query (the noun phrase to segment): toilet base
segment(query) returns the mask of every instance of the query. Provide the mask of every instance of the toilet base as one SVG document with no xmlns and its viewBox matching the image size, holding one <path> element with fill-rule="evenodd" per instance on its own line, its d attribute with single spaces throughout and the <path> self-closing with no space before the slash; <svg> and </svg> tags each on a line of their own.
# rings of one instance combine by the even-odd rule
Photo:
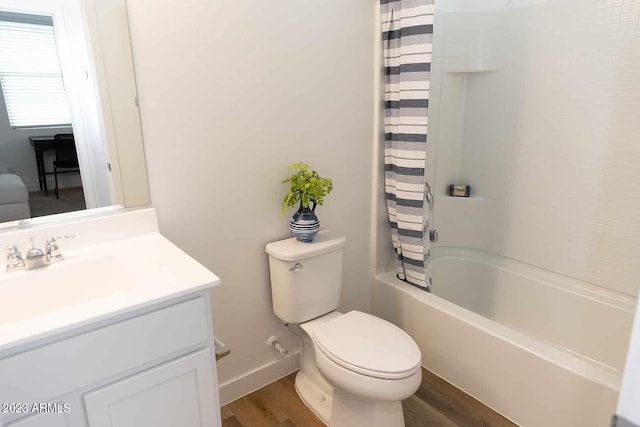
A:
<svg viewBox="0 0 640 427">
<path fill-rule="evenodd" d="M 352 427 L 356 426 L 377 427 L 405 427 L 402 405 L 400 401 L 375 401 L 367 399 L 362 399 L 356 396 L 342 391 L 336 388 L 334 394 L 331 419 L 328 425 L 331 427 Z"/>
<path fill-rule="evenodd" d="M 374 401 L 358 397 L 334 388 L 332 394 L 327 393 L 320 388 L 303 371 L 299 371 L 296 376 L 295 383 L 296 392 L 306 406 L 329 427 L 352 427 L 356 426 L 377 427 L 405 427 L 402 404 L 398 401 Z"/>
<path fill-rule="evenodd" d="M 319 418 L 328 426 L 331 415 L 333 403 L 332 395 L 321 390 L 302 370 L 297 373 L 295 380 L 295 388 L 298 395 L 306 406 Z"/>
</svg>

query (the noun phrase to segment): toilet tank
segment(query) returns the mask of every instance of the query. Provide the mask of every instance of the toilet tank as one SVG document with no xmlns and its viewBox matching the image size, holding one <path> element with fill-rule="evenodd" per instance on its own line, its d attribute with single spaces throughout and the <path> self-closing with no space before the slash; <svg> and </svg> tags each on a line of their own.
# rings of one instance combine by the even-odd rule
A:
<svg viewBox="0 0 640 427">
<path fill-rule="evenodd" d="M 311 243 L 301 242 L 294 238 L 273 242 L 266 245 L 266 251 L 269 255 L 269 260 L 273 308 L 274 312 L 281 320 L 291 323 L 300 323 L 323 315 L 337 309 L 339 304 L 342 280 L 343 249 L 346 243 L 346 237 L 334 235 L 329 231 L 320 231 Z"/>
</svg>

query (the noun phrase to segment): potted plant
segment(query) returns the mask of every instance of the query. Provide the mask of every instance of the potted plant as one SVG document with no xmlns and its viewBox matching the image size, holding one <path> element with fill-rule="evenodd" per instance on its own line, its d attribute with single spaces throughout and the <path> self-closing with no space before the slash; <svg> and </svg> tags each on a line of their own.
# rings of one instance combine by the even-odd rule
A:
<svg viewBox="0 0 640 427">
<path fill-rule="evenodd" d="M 290 164 L 289 169 L 297 172 L 281 182 L 289 184 L 289 189 L 282 201 L 282 206 L 281 215 L 283 215 L 289 207 L 295 207 L 300 201 L 299 208 L 290 220 L 289 225 L 291 232 L 299 241 L 306 242 L 311 242 L 319 230 L 320 224 L 315 212 L 316 206 L 323 205 L 324 197 L 332 191 L 333 187 L 331 179 L 322 177 L 314 170 L 310 171 L 308 164 L 300 162 Z"/>
</svg>

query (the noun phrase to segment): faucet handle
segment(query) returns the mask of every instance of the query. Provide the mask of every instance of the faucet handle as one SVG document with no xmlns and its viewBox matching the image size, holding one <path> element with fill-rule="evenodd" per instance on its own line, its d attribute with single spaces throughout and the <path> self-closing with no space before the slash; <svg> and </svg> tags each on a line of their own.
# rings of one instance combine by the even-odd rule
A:
<svg viewBox="0 0 640 427">
<path fill-rule="evenodd" d="M 63 235 L 65 236 L 50 237 L 46 239 L 46 256 L 49 263 L 57 261 L 62 259 L 63 257 L 56 242 L 59 240 L 70 239 L 75 238 L 75 235 Z"/>
<path fill-rule="evenodd" d="M 8 251 L 8 255 L 12 255 L 18 253 L 19 253 L 18 247 L 14 244 L 10 244 L 5 246 L 0 246 L 0 250 L 4 250 Z"/>
<path fill-rule="evenodd" d="M 54 243 L 59 240 L 70 239 L 76 238 L 75 237 L 75 235 L 63 235 L 65 236 L 50 237 L 46 239 L 46 244 L 49 245 Z"/>
<path fill-rule="evenodd" d="M 25 264 L 21 254 L 18 248 L 15 244 L 11 244 L 0 248 L 0 250 L 5 250 L 8 252 L 7 257 L 6 271 L 10 271 L 16 269 L 25 267 Z"/>
</svg>

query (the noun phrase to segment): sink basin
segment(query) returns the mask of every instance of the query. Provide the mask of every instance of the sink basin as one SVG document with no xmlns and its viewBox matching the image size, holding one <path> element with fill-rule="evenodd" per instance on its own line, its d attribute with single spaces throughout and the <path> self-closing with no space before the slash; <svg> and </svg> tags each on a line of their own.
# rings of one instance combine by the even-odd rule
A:
<svg viewBox="0 0 640 427">
<path fill-rule="evenodd" d="M 46 267 L 34 270 L 6 273 L 0 272 L 0 326 L 19 321 L 118 293 L 131 288 L 138 287 L 138 283 L 122 265 L 114 257 L 106 257 L 84 260 L 68 260 Z"/>
</svg>

